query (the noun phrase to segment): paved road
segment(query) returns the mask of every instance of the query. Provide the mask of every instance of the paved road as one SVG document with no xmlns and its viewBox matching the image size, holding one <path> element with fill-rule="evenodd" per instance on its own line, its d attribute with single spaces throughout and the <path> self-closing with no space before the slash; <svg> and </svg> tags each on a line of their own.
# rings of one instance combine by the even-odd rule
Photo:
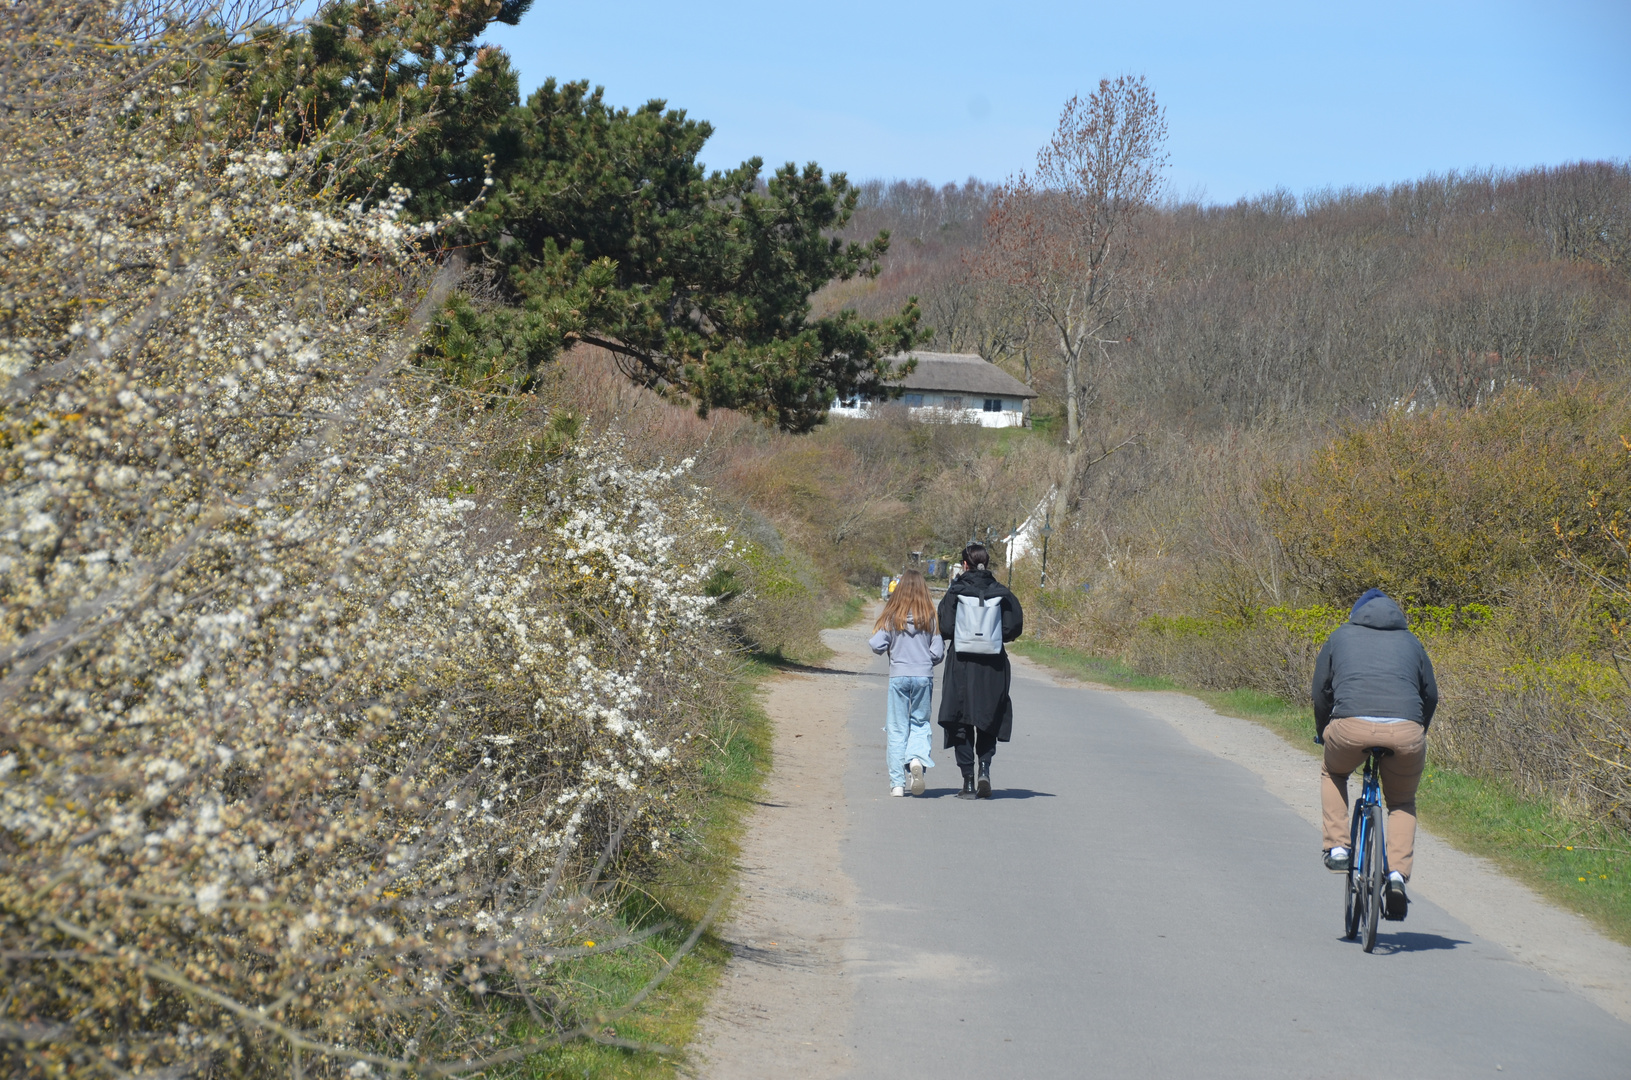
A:
<svg viewBox="0 0 1631 1080">
<path fill-rule="evenodd" d="M 1631 1078 L 1631 1027 L 1484 940 L 1432 904 L 1416 901 L 1405 924 L 1385 924 L 1373 956 L 1340 939 L 1341 880 L 1319 866 L 1317 833 L 1246 770 L 1194 747 L 1166 723 L 1107 694 L 1065 687 L 1016 670 L 1014 742 L 1000 746 L 993 771 L 996 799 L 971 803 L 952 798 L 959 781 L 950 752 L 938 750 L 926 797 L 890 800 L 882 773 L 882 679 L 853 694 L 851 760 L 843 780 L 851 816 L 842 860 L 860 895 L 859 933 L 848 952 L 855 1005 L 849 1036 L 857 1077 L 936 1078 L 1464 1077 Z"/>
</svg>

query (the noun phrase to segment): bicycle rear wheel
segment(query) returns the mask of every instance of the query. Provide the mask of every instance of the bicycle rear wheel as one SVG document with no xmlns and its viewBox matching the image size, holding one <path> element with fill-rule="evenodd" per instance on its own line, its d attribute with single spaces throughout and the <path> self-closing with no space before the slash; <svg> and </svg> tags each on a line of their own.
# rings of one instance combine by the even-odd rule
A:
<svg viewBox="0 0 1631 1080">
<path fill-rule="evenodd" d="M 1383 810 L 1380 805 L 1372 804 L 1365 809 L 1367 813 L 1364 868 L 1362 888 L 1366 896 L 1362 948 L 1367 953 L 1373 951 L 1375 945 L 1380 911 L 1384 895 L 1386 870 L 1385 863 Z"/>
<path fill-rule="evenodd" d="M 1361 807 L 1355 806 L 1353 825 L 1350 830 L 1349 868 L 1345 875 L 1344 898 L 1344 939 L 1351 941 L 1357 939 L 1363 918 L 1363 902 L 1359 876 L 1364 863 L 1361 855 L 1360 838 L 1363 834 L 1361 823 Z"/>
</svg>

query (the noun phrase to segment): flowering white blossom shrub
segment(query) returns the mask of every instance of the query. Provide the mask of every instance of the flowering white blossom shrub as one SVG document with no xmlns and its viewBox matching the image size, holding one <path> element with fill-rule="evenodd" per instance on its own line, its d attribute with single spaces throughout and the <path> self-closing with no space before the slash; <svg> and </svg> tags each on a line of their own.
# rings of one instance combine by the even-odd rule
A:
<svg viewBox="0 0 1631 1080">
<path fill-rule="evenodd" d="M 0 1066 L 6 1075 L 365 1075 L 378 1070 L 465 1072 L 524 1054 L 532 1043 L 596 1032 L 555 1008 L 551 969 L 608 916 L 610 878 L 665 856 L 691 786 L 699 719 L 721 706 L 727 674 L 704 587 L 729 547 L 686 469 L 625 466 L 615 442 L 561 441 L 536 405 L 487 406 L 431 384 L 408 366 L 420 330 L 449 285 L 414 252 L 429 227 L 402 224 L 400 191 L 367 206 L 332 206 L 319 173 L 344 154 L 299 158 L 225 141 L 214 128 L 206 36 L 166 26 L 137 44 L 116 5 L 37 2 L 0 9 L 11 50 L 0 68 L 0 215 L 4 215 L 0 449 Z M 527 1017 L 525 1040 L 491 1018 L 495 994 Z"/>
</svg>

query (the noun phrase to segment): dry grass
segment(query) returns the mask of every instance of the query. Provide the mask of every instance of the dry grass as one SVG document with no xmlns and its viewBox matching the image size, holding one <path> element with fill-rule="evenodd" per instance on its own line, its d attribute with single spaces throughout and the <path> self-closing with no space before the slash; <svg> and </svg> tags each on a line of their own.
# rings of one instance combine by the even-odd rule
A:
<svg viewBox="0 0 1631 1080">
<path fill-rule="evenodd" d="M 814 651 L 823 613 L 857 586 L 873 586 L 881 575 L 897 572 L 914 549 L 935 557 L 958 551 L 970 536 L 1002 535 L 1026 516 L 1058 478 L 1062 458 L 1053 444 L 1029 431 L 912 422 L 904 409 L 887 409 L 878 420 L 833 419 L 811 435 L 785 436 L 724 411 L 702 419 L 624 381 L 604 353 L 581 348 L 562 360 L 545 397 L 616 434 L 634 459 L 653 463 L 683 455 L 696 457 L 695 476 L 710 487 L 715 504 L 744 549 L 733 579 L 716 582 L 718 592 L 752 599 L 738 622 L 753 648 L 797 656 Z"/>
</svg>

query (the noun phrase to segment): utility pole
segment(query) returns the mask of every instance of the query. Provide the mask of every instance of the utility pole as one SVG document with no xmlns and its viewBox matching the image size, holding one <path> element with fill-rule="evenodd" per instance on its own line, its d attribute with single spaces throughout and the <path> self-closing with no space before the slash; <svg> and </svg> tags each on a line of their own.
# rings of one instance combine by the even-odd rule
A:
<svg viewBox="0 0 1631 1080">
<path fill-rule="evenodd" d="M 1013 573 L 1013 559 L 1012 550 L 1015 543 L 1017 530 L 1017 519 L 1013 519 L 1009 535 L 1005 547 L 1005 561 L 1007 562 L 1008 578 L 1007 584 L 1011 590 Z"/>
</svg>

